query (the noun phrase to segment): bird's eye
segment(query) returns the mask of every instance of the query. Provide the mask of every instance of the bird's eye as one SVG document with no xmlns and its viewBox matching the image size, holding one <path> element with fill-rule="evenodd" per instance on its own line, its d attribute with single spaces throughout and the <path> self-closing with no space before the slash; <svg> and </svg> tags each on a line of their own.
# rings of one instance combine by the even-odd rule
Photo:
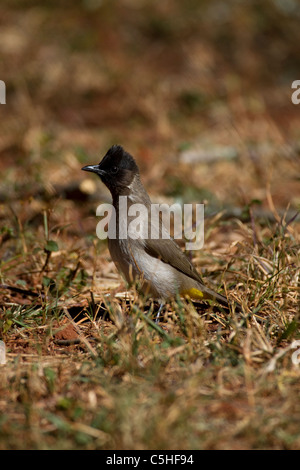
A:
<svg viewBox="0 0 300 470">
<path fill-rule="evenodd" d="M 119 167 L 115 166 L 111 168 L 111 173 L 116 174 L 118 172 L 118 168 Z"/>
</svg>

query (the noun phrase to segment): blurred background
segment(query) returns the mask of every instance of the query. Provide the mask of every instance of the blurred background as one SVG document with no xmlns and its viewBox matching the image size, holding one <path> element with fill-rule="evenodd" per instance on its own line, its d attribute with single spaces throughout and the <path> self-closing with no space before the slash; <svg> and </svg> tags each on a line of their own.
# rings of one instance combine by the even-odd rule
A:
<svg viewBox="0 0 300 470">
<path fill-rule="evenodd" d="M 0 104 L 0 339 L 5 341 L 9 364 L 0 369 L 0 449 L 72 449 L 299 449 L 299 370 L 291 359 L 293 339 L 299 339 L 299 249 L 300 161 L 300 106 L 292 103 L 292 83 L 300 78 L 300 2 L 296 0 L 90 0 L 64 1 L 0 0 L 0 79 L 6 83 L 6 104 Z M 153 328 L 148 316 L 150 306 L 127 291 L 110 259 L 106 242 L 96 237 L 96 208 L 100 203 L 110 201 L 110 195 L 96 176 L 80 170 L 84 165 L 98 163 L 112 144 L 120 144 L 137 159 L 145 186 L 154 202 L 205 203 L 205 240 L 203 250 L 189 254 L 211 287 L 242 303 L 246 314 L 243 318 L 207 307 L 206 303 L 167 305 L 164 321 Z"/>
<path fill-rule="evenodd" d="M 56 1 L 2 0 L 0 26 L 0 79 L 6 83 L 6 105 L 1 105 L 0 162 L 1 179 L 0 196 L 0 223 L 3 258 L 7 260 L 20 250 L 24 253 L 38 253 L 40 239 L 55 238 L 62 248 L 85 250 L 84 234 L 95 238 L 95 210 L 98 203 L 109 199 L 108 193 L 96 178 L 81 171 L 82 165 L 97 163 L 112 144 L 119 143 L 137 158 L 145 185 L 154 199 L 187 202 L 205 202 L 207 216 L 222 210 L 239 218 L 252 203 L 263 214 L 276 211 L 280 214 L 299 208 L 300 196 L 299 160 L 300 144 L 300 106 L 292 103 L 292 82 L 300 78 L 300 5 L 296 0 L 227 0 L 154 1 L 146 0 L 106 0 Z"/>
</svg>

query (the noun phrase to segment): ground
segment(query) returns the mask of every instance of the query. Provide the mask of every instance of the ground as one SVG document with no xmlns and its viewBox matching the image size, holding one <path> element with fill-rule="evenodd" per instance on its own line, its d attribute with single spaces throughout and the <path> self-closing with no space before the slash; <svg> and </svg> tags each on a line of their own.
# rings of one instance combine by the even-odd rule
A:
<svg viewBox="0 0 300 470">
<path fill-rule="evenodd" d="M 0 337 L 6 345 L 6 363 L 0 366 L 0 449 L 300 449 L 299 369 L 297 351 L 299 336 L 299 225 L 300 181 L 299 177 L 300 107 L 292 103 L 292 81 L 299 79 L 299 8 L 295 2 L 227 2 L 211 1 L 195 2 L 136 0 L 64 2 L 64 8 L 54 2 L 2 1 L 0 38 L 1 78 L 6 84 L 6 105 L 1 105 L 0 166 L 1 177 L 0 198 Z M 110 202 L 110 194 L 96 177 L 81 171 L 83 165 L 98 163 L 109 147 L 116 143 L 122 144 L 137 159 L 144 184 L 154 202 L 205 203 L 205 243 L 200 251 L 188 253 L 208 284 L 234 301 L 229 312 L 211 305 L 180 300 L 168 304 L 159 324 L 153 323 L 151 313 L 157 306 L 126 287 L 109 256 L 106 242 L 96 237 L 96 207 L 102 202 Z M 234 300 L 243 304 L 243 314 L 235 312 Z"/>
</svg>

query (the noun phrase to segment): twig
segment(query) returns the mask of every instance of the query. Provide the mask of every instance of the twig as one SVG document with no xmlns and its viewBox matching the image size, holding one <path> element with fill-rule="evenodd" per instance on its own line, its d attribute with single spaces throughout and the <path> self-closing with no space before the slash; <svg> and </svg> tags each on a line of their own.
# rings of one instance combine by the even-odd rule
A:
<svg viewBox="0 0 300 470">
<path fill-rule="evenodd" d="M 45 297 L 46 296 L 42 293 L 38 293 L 33 291 L 20 288 L 17 287 L 4 284 L 0 284 L 0 289 L 5 289 L 13 291 L 11 292 L 21 293 L 19 294 L 35 297 L 40 297 L 44 299 Z"/>
</svg>

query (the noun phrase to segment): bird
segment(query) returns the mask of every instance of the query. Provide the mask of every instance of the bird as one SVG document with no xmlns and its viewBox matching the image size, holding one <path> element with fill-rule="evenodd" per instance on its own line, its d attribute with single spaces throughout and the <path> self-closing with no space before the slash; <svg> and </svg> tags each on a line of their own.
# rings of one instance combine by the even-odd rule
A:
<svg viewBox="0 0 300 470">
<path fill-rule="evenodd" d="M 209 299 L 229 308 L 229 303 L 226 297 L 216 292 L 206 285 L 197 269 L 187 255 L 170 235 L 165 227 L 161 218 L 153 222 L 151 218 L 151 200 L 141 180 L 139 168 L 133 156 L 120 145 L 113 145 L 108 150 L 99 164 L 83 166 L 82 170 L 95 173 L 110 191 L 112 198 L 112 203 L 115 213 L 115 231 L 113 237 L 108 233 L 108 246 L 111 258 L 129 285 L 135 283 L 141 292 L 160 302 L 160 306 L 156 317 L 157 321 L 166 302 L 179 296 L 186 297 L 196 301 Z M 134 217 L 130 213 L 130 207 L 134 204 L 138 204 L 145 208 L 143 223 L 147 228 L 156 223 L 155 232 L 161 235 L 153 237 L 137 235 L 128 230 L 127 238 L 120 234 L 125 222 L 127 228 Z M 128 211 L 124 214 L 121 210 L 120 202 L 122 197 L 126 199 Z M 242 310 L 240 304 L 236 302 L 236 311 Z"/>
</svg>

